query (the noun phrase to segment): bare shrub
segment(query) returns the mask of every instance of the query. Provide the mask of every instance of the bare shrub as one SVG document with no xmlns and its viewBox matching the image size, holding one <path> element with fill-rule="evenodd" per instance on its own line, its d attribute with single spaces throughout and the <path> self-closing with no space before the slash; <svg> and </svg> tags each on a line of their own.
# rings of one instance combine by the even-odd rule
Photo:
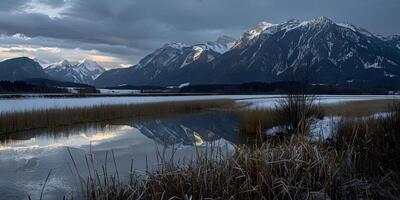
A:
<svg viewBox="0 0 400 200">
<path fill-rule="evenodd" d="M 276 121 L 275 121 L 277 125 L 285 127 L 288 134 L 301 133 L 306 133 L 309 129 L 311 121 L 309 119 L 313 117 L 319 118 L 323 118 L 323 111 L 317 103 L 317 97 L 313 95 L 303 94 L 288 94 L 287 96 L 281 99 L 277 100 L 277 103 L 275 107 L 275 114 L 274 114 Z"/>
</svg>

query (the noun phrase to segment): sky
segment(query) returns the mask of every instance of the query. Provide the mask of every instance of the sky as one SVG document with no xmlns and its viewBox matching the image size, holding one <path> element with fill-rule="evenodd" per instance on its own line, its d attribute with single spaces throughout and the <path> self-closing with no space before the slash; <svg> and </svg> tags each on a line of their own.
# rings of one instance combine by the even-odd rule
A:
<svg viewBox="0 0 400 200">
<path fill-rule="evenodd" d="M 273 23 L 280 23 L 292 19 L 306 20 L 324 16 L 328 17 L 337 22 L 349 23 L 365 28 L 371 32 L 386 36 L 400 33 L 400 0 L 230 0 L 0 0 L 0 60 L 21 56 L 25 56 L 36 59 L 44 66 L 65 59 L 75 62 L 88 58 L 93 59 L 108 69 L 131 66 L 137 63 L 141 58 L 167 43 L 174 42 L 182 42 L 188 44 L 193 44 L 216 40 L 219 36 L 226 35 L 236 38 L 262 21 Z"/>
</svg>

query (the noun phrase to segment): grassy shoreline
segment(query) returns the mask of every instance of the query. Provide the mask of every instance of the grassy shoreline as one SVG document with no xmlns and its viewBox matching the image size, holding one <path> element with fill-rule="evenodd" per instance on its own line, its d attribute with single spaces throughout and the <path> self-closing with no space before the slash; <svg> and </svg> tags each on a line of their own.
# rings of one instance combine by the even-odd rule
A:
<svg viewBox="0 0 400 200">
<path fill-rule="evenodd" d="M 188 114 L 200 112 L 204 112 L 214 110 L 222 110 L 234 108 L 234 101 L 230 100 L 199 100 L 197 101 L 163 102 L 159 103 L 131 104 L 117 105 L 101 105 L 89 107 L 75 108 L 55 108 L 42 110 L 26 111 L 11 113 L 0 113 L 0 134 L 8 134 L 16 132 L 38 129 L 53 129 L 58 127 L 69 126 L 77 124 L 100 122 L 128 118 L 142 120 L 182 114 Z"/>
<path fill-rule="evenodd" d="M 254 135 L 274 126 L 275 122 L 272 120 L 276 114 L 270 109 L 246 109 L 244 105 L 237 104 L 232 100 L 195 100 L 193 101 L 163 102 L 157 103 L 132 104 L 118 105 L 100 105 L 88 107 L 76 108 L 57 108 L 9 113 L 0 113 L 0 134 L 8 134 L 16 132 L 38 129 L 51 129 L 80 124 L 100 122 L 108 121 L 127 118 L 136 119 L 152 119 L 177 115 L 182 114 L 190 114 L 218 109 L 221 110 L 234 110 L 240 115 L 240 132 L 249 135 Z M 387 105 L 395 100 L 372 100 L 370 101 L 356 101 L 322 106 L 324 115 L 338 115 L 354 117 L 355 116 L 367 116 L 375 113 L 388 111 Z"/>
</svg>

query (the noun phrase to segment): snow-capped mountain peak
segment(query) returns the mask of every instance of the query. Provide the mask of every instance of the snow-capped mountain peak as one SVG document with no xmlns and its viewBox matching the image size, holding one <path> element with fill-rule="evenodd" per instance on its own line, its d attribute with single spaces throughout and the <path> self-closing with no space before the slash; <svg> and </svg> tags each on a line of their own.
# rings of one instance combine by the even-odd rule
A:
<svg viewBox="0 0 400 200">
<path fill-rule="evenodd" d="M 258 36 L 264 31 L 269 28 L 277 25 L 275 24 L 274 24 L 267 22 L 262 22 L 258 24 L 255 28 L 256 29 L 253 29 L 247 32 L 249 35 L 250 39 L 256 38 Z"/>
<path fill-rule="evenodd" d="M 252 43 L 254 41 L 267 29 L 272 28 L 270 27 L 274 27 L 278 24 L 274 24 L 267 22 L 261 22 L 254 28 L 246 32 L 234 43 L 233 48 L 240 48 L 243 46 L 245 46 Z"/>
<path fill-rule="evenodd" d="M 173 42 L 175 43 L 169 43 L 165 44 L 163 48 L 169 47 L 171 48 L 178 49 L 178 50 L 182 49 L 186 47 L 188 47 L 190 46 L 183 43 L 177 42 Z"/>
<path fill-rule="evenodd" d="M 206 44 L 208 48 L 218 53 L 222 54 L 231 49 L 233 46 L 235 42 L 235 39 L 231 37 L 225 35 L 220 37 L 215 41 L 213 42 L 207 42 Z"/>
<path fill-rule="evenodd" d="M 67 66 L 71 65 L 69 61 L 67 60 L 63 60 L 59 62 L 59 65 L 66 66 Z"/>
<path fill-rule="evenodd" d="M 79 63 L 75 65 L 71 64 L 68 60 L 63 60 L 57 63 L 49 65 L 45 70 L 45 72 L 55 79 L 65 81 L 80 83 L 90 84 L 99 76 L 106 70 L 96 62 L 92 60 L 88 59 L 84 59 Z"/>
<path fill-rule="evenodd" d="M 102 67 L 96 62 L 90 59 L 86 58 L 77 65 L 75 66 L 78 68 L 84 68 L 88 70 L 89 71 L 99 71 L 103 72 L 106 70 Z"/>
<path fill-rule="evenodd" d="M 49 64 L 46 68 L 47 70 L 51 69 L 55 69 L 59 70 L 71 67 L 72 66 L 69 61 L 65 60 L 64 60 L 51 64 Z"/>
</svg>

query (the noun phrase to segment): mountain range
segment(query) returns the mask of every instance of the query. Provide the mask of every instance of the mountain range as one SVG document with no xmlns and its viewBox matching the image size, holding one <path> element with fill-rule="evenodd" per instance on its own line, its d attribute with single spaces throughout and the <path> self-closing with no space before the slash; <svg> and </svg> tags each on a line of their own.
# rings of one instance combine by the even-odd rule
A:
<svg viewBox="0 0 400 200">
<path fill-rule="evenodd" d="M 48 79 L 67 82 L 89 84 L 93 84 L 93 81 L 105 71 L 105 69 L 95 62 L 89 59 L 86 59 L 81 62 L 77 64 L 72 64 L 66 60 L 64 60 L 58 63 L 50 64 L 48 67 L 44 68 L 36 61 L 32 59 L 25 57 L 20 57 L 6 60 L 0 63 L 0 80 L 16 81 L 17 80 L 40 79 Z"/>
<path fill-rule="evenodd" d="M 174 45 L 176 46 L 167 45 L 141 60 L 139 64 L 126 69 L 111 70 L 104 73 L 95 81 L 95 85 L 105 85 L 110 84 L 115 85 L 124 84 L 167 85 L 196 84 L 226 84 L 252 82 L 271 82 L 298 79 L 307 79 L 315 83 L 338 85 L 348 85 L 372 87 L 388 87 L 400 84 L 400 36 L 383 37 L 371 33 L 364 29 L 348 24 L 336 23 L 325 17 L 305 21 L 292 20 L 279 24 L 274 24 L 262 22 L 253 29 L 246 32 L 234 42 L 229 50 L 217 53 L 207 48 L 199 54 L 194 53 L 197 46 Z"/>
<path fill-rule="evenodd" d="M 188 45 L 180 43 L 172 43 L 166 44 L 145 57 L 132 67 L 115 69 L 107 71 L 92 61 L 86 60 L 76 65 L 72 65 L 67 60 L 49 66 L 42 71 L 37 62 L 23 58 L 12 59 L 0 63 L 0 79 L 13 80 L 20 78 L 49 78 L 66 81 L 93 84 L 99 87 L 130 85 L 179 86 L 205 84 L 237 84 L 249 82 L 264 82 L 293 81 L 298 78 L 315 83 L 344 86 L 400 88 L 400 36 L 391 36 L 383 37 L 351 24 L 337 23 L 325 17 L 305 21 L 291 20 L 277 24 L 262 22 L 252 29 L 244 33 L 237 39 L 224 36 L 213 42 L 207 42 L 194 45 Z M 18 68 L 9 67 L 10 63 L 18 64 Z M 27 62 L 21 64 L 21 60 Z"/>
<path fill-rule="evenodd" d="M 45 72 L 53 79 L 63 81 L 71 82 L 88 84 L 92 84 L 94 80 L 104 72 L 105 72 L 105 69 L 95 62 L 89 59 L 85 59 L 77 64 L 72 64 L 66 60 L 60 61 L 62 62 L 52 64 L 45 68 Z"/>
<path fill-rule="evenodd" d="M 182 73 L 187 71 L 191 73 L 193 67 L 201 67 L 211 62 L 229 50 L 234 44 L 235 40 L 227 36 L 223 36 L 214 42 L 209 42 L 193 45 L 192 46 L 179 43 L 169 43 L 147 56 L 140 60 L 138 64 L 132 67 L 119 69 L 110 70 L 102 74 L 99 78 L 95 80 L 95 85 L 101 86 L 120 85 L 126 84 L 131 85 L 153 85 L 164 86 L 182 84 L 186 82 L 190 82 L 191 77 L 195 76 L 195 74 L 190 74 L 190 77 L 186 77 L 182 79 L 179 77 Z"/>
</svg>

